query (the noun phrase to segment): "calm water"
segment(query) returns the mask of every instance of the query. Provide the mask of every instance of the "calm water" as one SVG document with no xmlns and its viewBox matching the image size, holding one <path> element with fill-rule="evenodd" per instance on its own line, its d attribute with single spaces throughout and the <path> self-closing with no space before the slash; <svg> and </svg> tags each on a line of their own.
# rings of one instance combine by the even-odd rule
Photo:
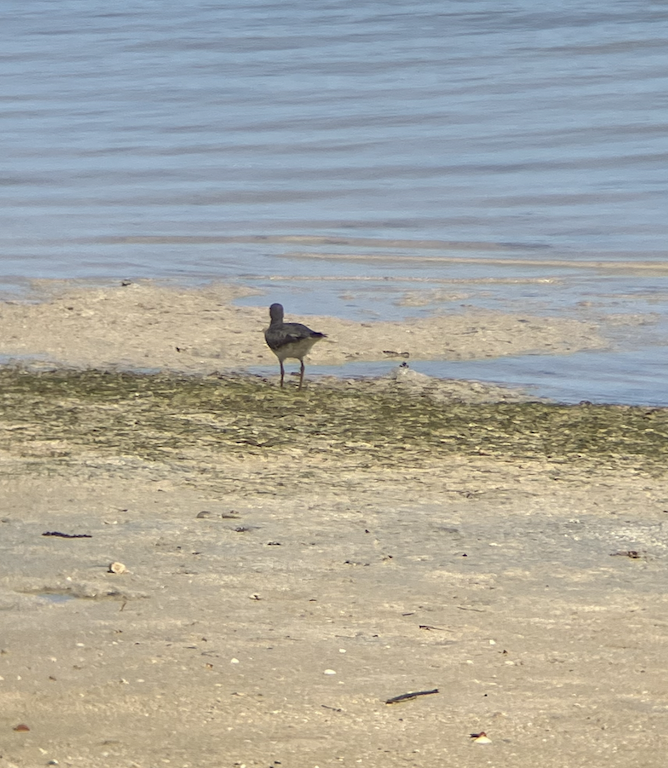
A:
<svg viewBox="0 0 668 768">
<path fill-rule="evenodd" d="M 586 398 L 668 403 L 663 391 L 668 287 L 668 4 L 648 1 L 566 2 L 542 9 L 532 0 L 503 3 L 480 0 L 371 1 L 215 2 L 36 0 L 5 0 L 0 9 L 0 147 L 0 280 L 8 289 L 31 277 L 243 279 L 268 291 L 255 304 L 282 298 L 291 310 L 368 317 L 404 316 L 439 309 L 458 312 L 464 305 L 578 314 L 591 319 L 609 312 L 653 314 L 656 324 L 623 339 L 613 355 L 590 355 L 573 365 L 572 380 Z M 514 371 L 540 385 L 549 378 L 534 361 L 498 361 L 489 378 L 502 380 Z M 625 346 L 635 354 L 632 383 L 619 357 Z M 428 305 L 412 295 L 423 288 L 431 292 Z M 602 370 L 609 384 L 592 384 Z M 566 358 L 557 363 L 568 379 Z"/>
</svg>

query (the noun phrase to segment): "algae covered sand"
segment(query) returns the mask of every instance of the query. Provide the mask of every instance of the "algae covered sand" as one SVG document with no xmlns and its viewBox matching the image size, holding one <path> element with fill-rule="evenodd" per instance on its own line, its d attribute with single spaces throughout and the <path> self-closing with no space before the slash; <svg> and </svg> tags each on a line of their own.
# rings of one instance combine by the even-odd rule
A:
<svg viewBox="0 0 668 768">
<path fill-rule="evenodd" d="M 273 457 L 284 452 L 331 461 L 353 456 L 370 464 L 420 466 L 455 455 L 489 455 L 510 459 L 594 462 L 609 466 L 629 463 L 654 472 L 662 472 L 668 456 L 668 409 L 588 404 L 562 405 L 544 402 L 480 402 L 475 388 L 467 392 L 467 398 L 436 399 L 387 382 L 383 388 L 355 381 L 344 385 L 313 385 L 301 392 L 278 389 L 260 378 L 241 376 L 190 377 L 173 375 L 61 370 L 42 372 L 7 367 L 0 372 L 0 415 L 4 429 L 3 449 L 10 453 L 37 457 L 45 453 L 58 464 L 74 460 L 82 451 L 155 460 L 192 459 L 199 455 L 212 459 L 215 455 Z"/>
<path fill-rule="evenodd" d="M 665 409 L 533 403 L 510 391 L 454 381 L 438 385 L 408 378 L 375 382 L 310 382 L 302 392 L 246 376 L 143 375 L 110 371 L 3 369 L 0 373 L 0 549 L 0 768 L 46 765 L 132 767 L 399 766 L 589 766 L 659 768 L 665 761 L 663 726 L 668 707 L 666 417 Z M 411 700 L 403 695 L 426 690 L 439 692 Z M 489 744 L 470 738 L 484 730 Z"/>
</svg>

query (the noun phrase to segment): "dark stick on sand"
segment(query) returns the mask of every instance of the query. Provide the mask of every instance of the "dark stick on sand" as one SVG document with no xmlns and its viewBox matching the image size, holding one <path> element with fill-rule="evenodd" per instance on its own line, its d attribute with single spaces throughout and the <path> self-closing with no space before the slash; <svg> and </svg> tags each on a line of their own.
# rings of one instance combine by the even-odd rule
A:
<svg viewBox="0 0 668 768">
<path fill-rule="evenodd" d="M 403 694 L 389 699 L 384 702 L 387 704 L 393 704 L 414 699 L 418 697 L 423 696 L 435 694 L 439 693 L 439 689 L 428 690 L 422 691 Z"/>
</svg>

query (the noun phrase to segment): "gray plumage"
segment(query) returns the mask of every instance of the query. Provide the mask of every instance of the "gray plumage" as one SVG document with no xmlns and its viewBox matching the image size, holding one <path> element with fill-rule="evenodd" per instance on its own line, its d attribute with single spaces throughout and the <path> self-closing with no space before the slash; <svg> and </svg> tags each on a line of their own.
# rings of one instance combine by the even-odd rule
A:
<svg viewBox="0 0 668 768">
<path fill-rule="evenodd" d="M 284 323 L 284 307 L 278 303 L 274 303 L 269 308 L 271 323 L 265 331 L 265 339 L 267 344 L 277 357 L 279 361 L 281 375 L 280 386 L 284 387 L 284 367 L 283 363 L 285 359 L 297 359 L 301 362 L 300 372 L 299 389 L 302 388 L 305 368 L 303 358 L 320 339 L 327 338 L 325 334 L 314 331 L 301 323 Z"/>
</svg>

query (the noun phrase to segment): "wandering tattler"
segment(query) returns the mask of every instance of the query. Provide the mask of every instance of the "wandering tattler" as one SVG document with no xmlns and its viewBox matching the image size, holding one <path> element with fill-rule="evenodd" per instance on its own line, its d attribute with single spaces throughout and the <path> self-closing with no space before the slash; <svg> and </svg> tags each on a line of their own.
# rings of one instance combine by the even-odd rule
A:
<svg viewBox="0 0 668 768">
<path fill-rule="evenodd" d="M 301 323 L 284 323 L 284 307 L 278 303 L 274 303 L 269 308 L 271 323 L 265 331 L 265 338 L 268 345 L 277 357 L 279 361 L 281 374 L 280 387 L 284 387 L 284 368 L 283 361 L 288 358 L 299 360 L 301 364 L 299 385 L 298 389 L 302 388 L 305 368 L 303 358 L 309 352 L 316 342 L 326 337 L 325 334 L 314 331 Z"/>
</svg>

